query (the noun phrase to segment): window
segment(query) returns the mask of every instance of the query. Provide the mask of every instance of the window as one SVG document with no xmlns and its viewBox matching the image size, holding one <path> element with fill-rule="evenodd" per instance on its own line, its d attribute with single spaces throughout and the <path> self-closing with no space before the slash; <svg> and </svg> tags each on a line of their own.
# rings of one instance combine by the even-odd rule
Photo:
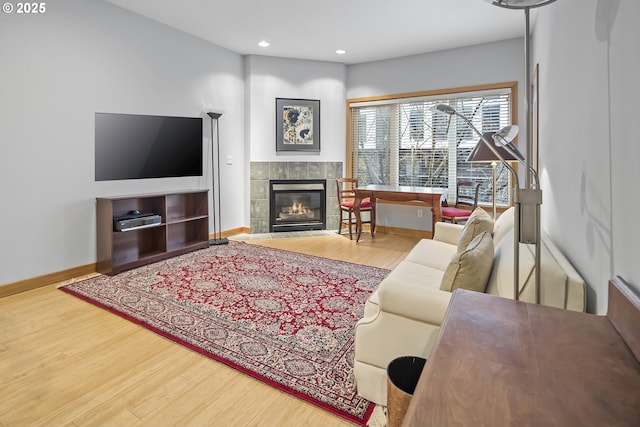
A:
<svg viewBox="0 0 640 427">
<path fill-rule="evenodd" d="M 480 132 L 496 131 L 515 122 L 516 82 L 503 84 L 419 94 L 415 94 L 348 100 L 348 114 L 349 132 L 347 148 L 347 171 L 349 176 L 358 177 L 360 185 L 377 184 L 435 187 L 445 187 L 449 189 L 448 200 L 453 201 L 456 193 L 455 183 L 460 179 L 469 179 L 481 183 L 479 203 L 492 205 L 492 169 L 490 163 L 467 163 L 466 159 L 479 140 L 479 136 L 459 117 L 433 112 L 435 105 L 442 103 L 449 104 L 471 121 Z M 507 169 L 498 163 L 497 169 L 496 204 L 501 207 L 510 205 L 511 176 Z"/>
</svg>

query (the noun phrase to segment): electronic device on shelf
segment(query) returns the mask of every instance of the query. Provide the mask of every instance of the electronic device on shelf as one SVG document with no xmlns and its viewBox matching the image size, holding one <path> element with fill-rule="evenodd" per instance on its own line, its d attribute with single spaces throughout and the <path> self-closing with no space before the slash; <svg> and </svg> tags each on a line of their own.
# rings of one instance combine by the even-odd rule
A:
<svg viewBox="0 0 640 427">
<path fill-rule="evenodd" d="M 126 214 L 113 217 L 113 231 L 129 231 L 142 228 L 157 226 L 162 223 L 162 216 L 152 213 L 148 213 L 137 210 L 131 210 Z"/>
</svg>

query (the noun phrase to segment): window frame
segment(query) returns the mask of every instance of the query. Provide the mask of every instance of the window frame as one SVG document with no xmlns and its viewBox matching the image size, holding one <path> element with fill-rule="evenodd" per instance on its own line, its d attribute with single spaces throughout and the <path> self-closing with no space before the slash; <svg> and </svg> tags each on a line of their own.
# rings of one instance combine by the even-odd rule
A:
<svg viewBox="0 0 640 427">
<path fill-rule="evenodd" d="M 352 117 L 351 113 L 353 104 L 362 103 L 396 101 L 400 103 L 409 98 L 430 97 L 441 97 L 446 98 L 447 96 L 460 97 L 464 97 L 465 92 L 471 94 L 474 92 L 509 89 L 510 91 L 510 120 L 511 124 L 518 124 L 518 112 L 517 108 L 518 102 L 518 81 L 510 81 L 489 84 L 477 85 L 406 93 L 347 99 L 346 108 L 346 114 L 347 118 L 346 123 L 346 134 L 345 172 L 347 177 L 354 177 L 357 172 L 354 167 L 356 161 L 355 156 L 356 152 L 352 148 Z M 513 201 L 511 197 L 515 184 L 514 180 L 510 180 L 511 184 L 511 191 L 509 191 L 509 204 L 512 205 Z M 517 163 L 512 166 L 517 174 L 518 168 Z M 507 208 L 498 206 L 498 210 L 503 210 Z M 484 207 L 490 206 L 485 204 L 478 204 Z M 517 140 L 513 142 L 517 145 Z"/>
</svg>

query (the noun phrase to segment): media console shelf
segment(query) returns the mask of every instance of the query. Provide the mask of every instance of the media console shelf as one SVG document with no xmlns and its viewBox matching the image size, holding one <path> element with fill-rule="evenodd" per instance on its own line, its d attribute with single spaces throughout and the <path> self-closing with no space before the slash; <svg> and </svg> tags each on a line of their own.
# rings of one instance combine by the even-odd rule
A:
<svg viewBox="0 0 640 427">
<path fill-rule="evenodd" d="M 195 190 L 181 192 L 101 198 L 97 198 L 97 271 L 103 274 L 114 275 L 125 270 L 137 267 L 198 249 L 207 248 L 209 243 L 208 190 Z M 113 222 L 114 218 L 135 210 L 161 215 L 162 220 L 160 224 L 152 226 L 143 226 L 125 231 L 114 231 Z"/>
</svg>

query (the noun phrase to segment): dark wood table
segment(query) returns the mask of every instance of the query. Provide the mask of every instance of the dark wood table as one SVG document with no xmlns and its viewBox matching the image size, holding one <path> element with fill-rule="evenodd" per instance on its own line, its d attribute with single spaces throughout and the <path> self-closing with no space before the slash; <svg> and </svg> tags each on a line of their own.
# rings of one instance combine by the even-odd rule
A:
<svg viewBox="0 0 640 427">
<path fill-rule="evenodd" d="M 462 290 L 455 291 L 434 347 L 423 370 L 403 423 L 402 427 L 493 426 L 640 426 L 640 300 L 620 278 L 614 278 L 609 284 L 609 304 L 607 317 L 558 309 Z"/>
<path fill-rule="evenodd" d="M 442 217 L 441 210 L 441 198 L 448 190 L 445 188 L 421 187 L 386 185 L 368 185 L 354 189 L 355 196 L 353 205 L 357 228 L 357 235 L 356 242 L 358 242 L 361 235 L 362 224 L 360 210 L 360 205 L 363 199 L 370 199 L 371 202 L 376 203 L 377 198 L 389 201 L 398 201 L 403 202 L 420 201 L 425 203 L 433 208 L 432 223 L 432 233 L 433 233 L 436 222 L 441 221 Z M 371 228 L 371 236 L 374 237 L 375 227 L 375 221 L 372 217 Z"/>
</svg>

